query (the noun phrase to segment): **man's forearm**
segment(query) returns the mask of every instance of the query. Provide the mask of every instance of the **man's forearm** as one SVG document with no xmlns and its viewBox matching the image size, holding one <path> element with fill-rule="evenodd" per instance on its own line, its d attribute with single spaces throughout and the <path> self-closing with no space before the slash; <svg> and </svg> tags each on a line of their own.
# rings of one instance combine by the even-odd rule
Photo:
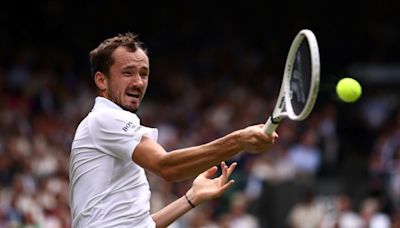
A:
<svg viewBox="0 0 400 228">
<path fill-rule="evenodd" d="M 176 220 L 191 209 L 193 209 L 192 208 L 185 198 L 185 196 L 183 196 L 178 199 L 165 207 L 159 211 L 151 215 L 153 220 L 156 224 L 156 228 L 166 227 Z"/>
<path fill-rule="evenodd" d="M 167 152 L 158 143 L 144 136 L 132 154 L 132 160 L 142 167 L 158 175 L 167 181 L 177 181 L 187 179 L 194 176 L 223 161 L 230 159 L 241 151 L 245 151 L 253 153 L 259 153 L 268 150 L 273 143 L 277 135 L 266 135 L 263 130 L 263 125 L 255 125 L 231 133 L 223 137 L 206 144 Z"/>
<path fill-rule="evenodd" d="M 162 158 L 160 162 L 160 166 L 171 172 L 166 175 L 171 177 L 172 181 L 182 180 L 197 175 L 210 167 L 218 164 L 222 161 L 227 160 L 241 151 L 242 149 L 237 142 L 239 137 L 238 132 L 234 132 L 209 143 L 198 146 L 175 150 L 167 153 L 167 155 Z"/>
</svg>

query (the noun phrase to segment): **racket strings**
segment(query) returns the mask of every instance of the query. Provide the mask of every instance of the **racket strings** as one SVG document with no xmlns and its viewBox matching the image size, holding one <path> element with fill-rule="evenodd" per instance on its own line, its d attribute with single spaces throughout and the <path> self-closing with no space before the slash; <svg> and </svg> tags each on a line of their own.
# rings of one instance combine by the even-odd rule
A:
<svg viewBox="0 0 400 228">
<path fill-rule="evenodd" d="M 294 61 L 293 70 L 292 76 L 290 82 L 290 96 L 291 104 L 293 108 L 295 115 L 299 115 L 305 107 L 310 91 L 311 80 L 312 76 L 311 67 L 311 58 L 310 49 L 308 44 L 307 39 L 303 39 L 296 53 L 296 56 Z"/>
</svg>

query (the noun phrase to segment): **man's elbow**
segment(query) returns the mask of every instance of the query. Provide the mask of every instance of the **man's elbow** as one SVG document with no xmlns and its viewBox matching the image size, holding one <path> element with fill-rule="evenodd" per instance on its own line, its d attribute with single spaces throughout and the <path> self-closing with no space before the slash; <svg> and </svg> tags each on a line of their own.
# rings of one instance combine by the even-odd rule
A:
<svg viewBox="0 0 400 228">
<path fill-rule="evenodd" d="M 157 175 L 165 181 L 168 182 L 174 182 L 184 180 L 187 175 L 187 174 L 181 165 L 178 164 L 170 161 L 172 160 L 170 158 L 167 153 L 167 155 L 162 157 L 158 160 L 157 159 L 157 163 L 155 167 L 157 167 Z"/>
<path fill-rule="evenodd" d="M 173 182 L 180 181 L 182 179 L 182 175 L 173 168 L 163 168 L 158 172 L 158 176 L 162 178 L 164 181 L 169 182 Z"/>
</svg>

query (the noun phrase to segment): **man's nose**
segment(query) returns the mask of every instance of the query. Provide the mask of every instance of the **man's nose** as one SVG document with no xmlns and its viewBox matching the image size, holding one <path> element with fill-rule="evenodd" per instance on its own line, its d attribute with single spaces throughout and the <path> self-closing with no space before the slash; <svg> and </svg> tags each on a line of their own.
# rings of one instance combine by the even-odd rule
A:
<svg viewBox="0 0 400 228">
<path fill-rule="evenodd" d="M 139 75 L 141 74 L 137 73 L 134 76 L 132 81 L 131 84 L 135 86 L 140 86 L 140 87 L 144 85 L 144 81 L 143 81 L 144 79 Z"/>
</svg>

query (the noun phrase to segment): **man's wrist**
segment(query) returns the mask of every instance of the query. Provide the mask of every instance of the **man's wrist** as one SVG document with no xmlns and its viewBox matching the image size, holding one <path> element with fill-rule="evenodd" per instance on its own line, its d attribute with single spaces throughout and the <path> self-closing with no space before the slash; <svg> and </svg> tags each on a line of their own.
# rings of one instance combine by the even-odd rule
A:
<svg viewBox="0 0 400 228">
<path fill-rule="evenodd" d="M 238 130 L 232 133 L 234 141 L 239 143 L 236 144 L 239 146 L 239 151 L 243 151 L 245 150 L 244 148 L 243 141 L 242 137 L 243 139 L 243 130 Z"/>
<path fill-rule="evenodd" d="M 191 201 L 186 194 L 185 192 L 185 195 L 184 195 L 187 201 L 193 209 L 194 207 L 195 209 L 195 206 Z"/>
<path fill-rule="evenodd" d="M 196 195 L 192 189 L 189 189 L 185 194 L 184 196 L 192 208 L 193 208 L 200 204 L 200 202 L 198 202 L 198 197 L 196 197 Z"/>
</svg>

